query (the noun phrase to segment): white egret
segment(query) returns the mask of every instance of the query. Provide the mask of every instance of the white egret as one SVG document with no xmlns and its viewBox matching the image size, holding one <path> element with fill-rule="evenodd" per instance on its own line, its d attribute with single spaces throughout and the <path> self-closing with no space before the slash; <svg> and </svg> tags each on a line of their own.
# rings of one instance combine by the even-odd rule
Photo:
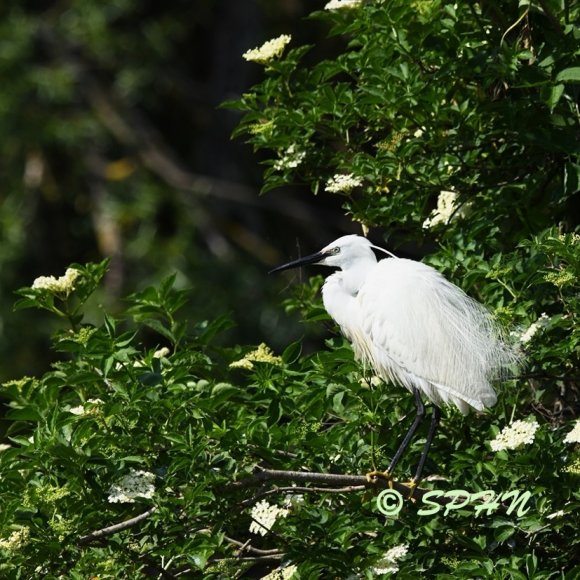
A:
<svg viewBox="0 0 580 580">
<path fill-rule="evenodd" d="M 490 382 L 502 377 L 506 368 L 518 358 L 503 338 L 490 313 L 432 267 L 412 260 L 397 257 L 360 236 L 348 235 L 336 240 L 318 252 L 275 268 L 272 273 L 308 264 L 315 264 L 339 268 L 323 283 L 322 294 L 325 308 L 351 343 L 356 357 L 386 382 L 398 383 L 415 394 L 416 417 L 384 473 L 370 472 L 371 479 L 380 476 L 390 479 L 396 465 L 409 444 L 425 413 L 421 394 L 433 403 L 433 414 L 425 445 L 411 487 L 417 486 L 440 416 L 440 405 L 455 404 L 464 415 L 472 408 L 480 411 L 495 404 L 497 396 Z M 377 261 L 373 248 L 389 254 L 390 258 Z"/>
</svg>

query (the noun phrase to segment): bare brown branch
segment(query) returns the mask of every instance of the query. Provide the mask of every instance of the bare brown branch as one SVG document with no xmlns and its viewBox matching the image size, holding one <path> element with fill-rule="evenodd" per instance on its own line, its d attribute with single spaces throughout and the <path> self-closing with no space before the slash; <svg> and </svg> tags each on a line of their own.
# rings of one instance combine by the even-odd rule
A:
<svg viewBox="0 0 580 580">
<path fill-rule="evenodd" d="M 137 525 L 151 516 L 157 509 L 155 506 L 145 512 L 123 522 L 116 524 L 97 530 L 79 538 L 78 543 L 82 545 L 106 537 Z"/>
<path fill-rule="evenodd" d="M 332 474 L 315 472 L 291 471 L 267 469 L 258 467 L 251 477 L 229 484 L 226 488 L 233 489 L 238 488 L 251 487 L 267 481 L 291 481 L 321 484 L 325 486 L 316 488 L 317 492 L 332 493 L 348 493 L 357 491 L 386 489 L 390 487 L 405 496 L 411 496 L 419 500 L 430 490 L 419 488 L 412 489 L 410 485 L 404 484 L 398 481 L 379 478 L 374 481 L 369 481 L 365 475 Z M 304 488 L 309 490 L 313 488 Z"/>
</svg>

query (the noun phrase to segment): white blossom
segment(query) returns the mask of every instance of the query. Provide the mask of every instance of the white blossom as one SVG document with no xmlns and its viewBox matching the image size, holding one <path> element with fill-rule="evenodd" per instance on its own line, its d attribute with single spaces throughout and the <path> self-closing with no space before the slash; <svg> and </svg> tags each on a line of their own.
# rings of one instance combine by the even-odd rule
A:
<svg viewBox="0 0 580 580">
<path fill-rule="evenodd" d="M 290 508 L 296 505 L 304 502 L 304 494 L 289 493 L 285 495 L 283 502 L 283 507 Z M 296 487 L 296 484 L 293 484 L 292 487 Z"/>
<path fill-rule="evenodd" d="M 368 388 L 379 387 L 383 384 L 383 380 L 379 377 L 375 375 L 369 380 L 367 378 L 363 377 L 359 380 L 359 384 L 364 388 Z"/>
<path fill-rule="evenodd" d="M 386 552 L 381 559 L 377 562 L 373 568 L 373 572 L 377 575 L 384 575 L 390 573 L 396 573 L 399 569 L 396 563 L 408 553 L 408 545 L 402 544 L 393 547 Z"/>
<path fill-rule="evenodd" d="M 254 367 L 254 362 L 259 362 L 279 366 L 282 364 L 282 358 L 274 355 L 272 350 L 264 343 L 261 343 L 256 350 L 252 351 L 244 356 L 242 359 L 233 362 L 229 364 L 229 368 L 242 368 L 248 370 L 252 370 Z"/>
<path fill-rule="evenodd" d="M 518 420 L 503 428 L 503 429 L 490 444 L 493 451 L 511 450 L 525 444 L 530 444 L 534 441 L 535 433 L 539 427 L 539 425 L 536 420 L 528 421 Z"/>
<path fill-rule="evenodd" d="M 546 327 L 549 323 L 550 317 L 544 312 L 537 321 L 531 324 L 529 328 L 521 335 L 520 340 L 523 344 L 530 342 L 537 332 Z"/>
<path fill-rule="evenodd" d="M 249 50 L 242 55 L 245 60 L 255 62 L 261 64 L 266 64 L 272 60 L 281 56 L 285 47 L 291 40 L 291 35 L 282 35 L 264 43 L 261 47 Z"/>
<path fill-rule="evenodd" d="M 362 4 L 363 0 L 332 0 L 326 4 L 325 7 L 326 10 L 349 9 L 355 8 Z"/>
<path fill-rule="evenodd" d="M 569 473 L 576 475 L 580 475 L 580 458 L 576 458 L 567 465 L 564 467 L 563 471 Z"/>
<path fill-rule="evenodd" d="M 6 539 L 0 539 L 0 548 L 5 550 L 14 551 L 21 549 L 27 542 L 30 534 L 30 531 L 28 527 L 24 527 L 11 533 L 11 535 Z"/>
<path fill-rule="evenodd" d="M 12 447 L 11 445 L 7 444 L 0 444 L 0 452 L 4 451 Z"/>
<path fill-rule="evenodd" d="M 252 508 L 251 515 L 253 520 L 250 526 L 249 531 L 256 534 L 265 535 L 273 526 L 277 518 L 282 517 L 286 517 L 290 513 L 288 509 L 269 504 L 266 500 L 261 500 Z"/>
<path fill-rule="evenodd" d="M 298 150 L 294 143 L 287 148 L 286 152 L 282 155 L 280 159 L 274 162 L 273 166 L 275 170 L 293 169 L 300 165 L 306 156 L 306 152 Z"/>
<path fill-rule="evenodd" d="M 79 271 L 73 268 L 68 268 L 63 276 L 59 277 L 58 279 L 53 276 L 42 276 L 35 279 L 32 286 L 33 289 L 44 289 L 54 293 L 63 293 L 68 295 L 74 288 L 74 284 L 80 273 Z"/>
<path fill-rule="evenodd" d="M 326 182 L 325 190 L 332 193 L 344 192 L 348 193 L 354 188 L 362 185 L 363 181 L 360 177 L 356 177 L 352 173 L 348 174 L 336 174 Z"/>
<path fill-rule="evenodd" d="M 277 568 L 271 572 L 267 575 L 261 578 L 261 580 L 290 580 L 297 570 L 297 565 L 288 565 L 288 566 Z"/>
<path fill-rule="evenodd" d="M 155 474 L 146 471 L 131 469 L 129 474 L 124 476 L 115 484 L 110 487 L 108 499 L 109 503 L 134 503 L 136 497 L 142 497 L 148 499 L 152 498 L 155 490 L 154 482 L 156 477 Z"/>
<path fill-rule="evenodd" d="M 564 443 L 580 443 L 580 419 L 578 419 L 575 424 L 572 430 L 568 433 L 564 439 Z"/>
<path fill-rule="evenodd" d="M 153 355 L 154 358 L 158 358 L 159 359 L 167 357 L 170 353 L 170 349 L 166 347 L 162 347 L 162 348 L 156 351 Z"/>
<path fill-rule="evenodd" d="M 437 204 L 437 208 L 431 212 L 430 216 L 423 222 L 423 229 L 429 229 L 437 226 L 441 224 L 448 224 L 452 217 L 453 216 L 465 217 L 465 206 L 458 209 L 456 203 L 458 194 L 453 191 L 442 190 L 438 197 Z"/>
<path fill-rule="evenodd" d="M 103 400 L 96 398 L 98 399 L 89 399 L 85 402 L 88 406 L 83 405 L 79 405 L 75 407 L 70 407 L 69 412 L 75 415 L 79 416 L 95 414 L 99 414 L 98 406 L 105 404 Z"/>
</svg>

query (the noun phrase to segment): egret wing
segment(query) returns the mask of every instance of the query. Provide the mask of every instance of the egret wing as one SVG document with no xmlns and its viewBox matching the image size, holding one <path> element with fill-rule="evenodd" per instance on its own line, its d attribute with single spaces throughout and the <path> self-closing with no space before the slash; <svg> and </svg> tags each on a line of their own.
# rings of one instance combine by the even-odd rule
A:
<svg viewBox="0 0 580 580">
<path fill-rule="evenodd" d="M 403 259 L 385 259 L 369 274 L 357 297 L 360 307 L 361 331 L 372 346 L 371 362 L 384 378 L 395 381 L 410 389 L 415 385 L 434 403 L 454 403 L 465 413 L 468 409 L 467 405 L 479 409 L 495 404 L 496 396 L 489 382 L 498 366 L 502 365 L 507 357 L 498 338 L 490 313 L 432 268 L 419 262 Z"/>
</svg>

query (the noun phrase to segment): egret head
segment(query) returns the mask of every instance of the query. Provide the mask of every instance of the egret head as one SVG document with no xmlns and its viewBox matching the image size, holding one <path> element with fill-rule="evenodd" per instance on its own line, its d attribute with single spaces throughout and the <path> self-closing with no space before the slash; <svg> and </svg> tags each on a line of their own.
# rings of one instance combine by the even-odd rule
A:
<svg viewBox="0 0 580 580">
<path fill-rule="evenodd" d="M 376 258 L 372 250 L 374 246 L 366 238 L 356 235 L 348 235 L 337 239 L 316 253 L 293 261 L 273 269 L 270 273 L 276 272 L 298 267 L 309 264 L 315 264 L 339 268 L 343 270 L 361 261 L 369 261 L 376 262 Z"/>
</svg>

